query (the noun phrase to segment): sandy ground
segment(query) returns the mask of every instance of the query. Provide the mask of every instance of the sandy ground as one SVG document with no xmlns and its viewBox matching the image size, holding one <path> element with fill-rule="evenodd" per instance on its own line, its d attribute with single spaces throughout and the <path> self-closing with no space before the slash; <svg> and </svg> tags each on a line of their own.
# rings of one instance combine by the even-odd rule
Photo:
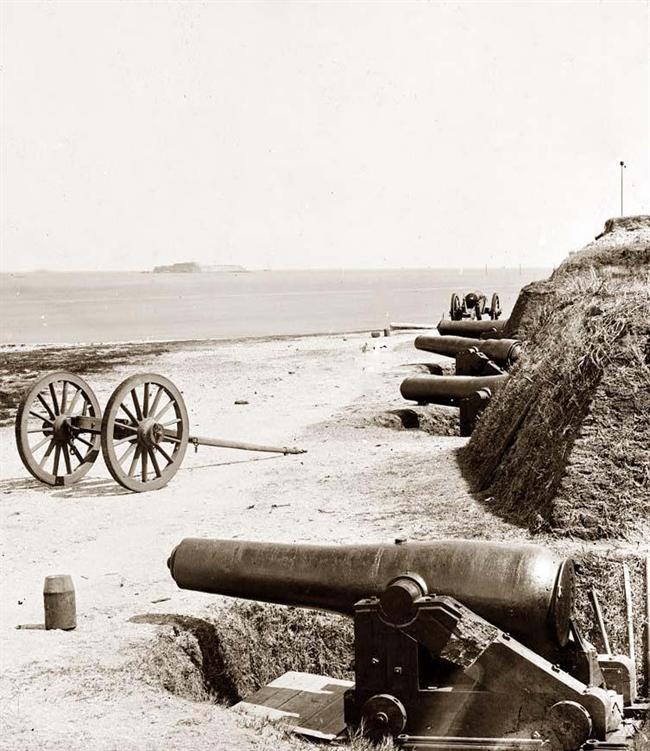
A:
<svg viewBox="0 0 650 751">
<path fill-rule="evenodd" d="M 28 478 L 16 452 L 12 427 L 0 428 L 0 506 L 2 538 L 2 607 L 0 616 L 2 749 L 173 749 L 282 748 L 282 741 L 258 733 L 232 712 L 212 704 L 186 701 L 139 680 L 134 664 L 155 636 L 155 627 L 129 622 L 134 615 L 171 613 L 200 616 L 216 598 L 178 589 L 167 572 L 166 560 L 174 545 L 187 535 L 297 542 L 362 542 L 459 536 L 527 539 L 527 533 L 491 515 L 484 505 L 472 497 L 456 463 L 455 451 L 466 439 L 381 426 L 386 411 L 405 406 L 398 389 L 402 377 L 417 370 L 415 363 L 437 359 L 414 350 L 412 333 L 377 339 L 356 335 L 186 345 L 151 360 L 150 370 L 169 376 L 184 393 L 193 434 L 305 447 L 307 455 L 285 457 L 212 448 L 189 449 L 182 467 L 165 489 L 142 494 L 129 494 L 111 480 L 101 461 L 76 487 L 51 489 Z M 42 584 L 45 574 L 71 573 L 77 590 L 78 627 L 73 633 L 15 628 L 20 625 L 43 623 Z M 103 405 L 122 378 L 144 369 L 140 363 L 88 378 Z"/>
</svg>

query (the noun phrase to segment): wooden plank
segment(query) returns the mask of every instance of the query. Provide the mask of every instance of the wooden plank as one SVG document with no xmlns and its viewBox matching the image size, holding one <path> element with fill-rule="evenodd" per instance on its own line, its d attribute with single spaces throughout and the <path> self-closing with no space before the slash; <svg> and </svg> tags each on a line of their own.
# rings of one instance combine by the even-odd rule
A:
<svg viewBox="0 0 650 751">
<path fill-rule="evenodd" d="M 344 692 L 355 684 L 351 682 L 323 676 L 291 671 L 276 679 L 242 702 L 235 705 L 232 709 L 256 716 L 266 717 L 270 719 L 283 719 L 295 733 L 322 740 L 333 740 L 345 729 L 344 714 Z"/>
<path fill-rule="evenodd" d="M 301 690 L 295 690 L 283 688 L 277 688 L 267 685 L 245 700 L 247 703 L 261 705 L 277 709 L 282 709 L 284 704 L 289 701 L 295 696 L 300 694 Z"/>
<path fill-rule="evenodd" d="M 300 725 L 309 729 L 327 734 L 332 734 L 337 735 L 345 728 L 344 711 L 344 698 L 345 688 L 339 687 L 338 691 L 333 692 L 333 697 L 328 704 L 320 707 L 315 713 L 308 717 L 301 718 Z"/>
</svg>

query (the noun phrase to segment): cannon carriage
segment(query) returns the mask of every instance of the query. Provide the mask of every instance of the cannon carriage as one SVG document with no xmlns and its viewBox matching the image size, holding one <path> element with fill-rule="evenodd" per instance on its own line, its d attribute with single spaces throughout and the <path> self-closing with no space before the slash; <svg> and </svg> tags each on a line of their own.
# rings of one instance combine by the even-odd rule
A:
<svg viewBox="0 0 650 751">
<path fill-rule="evenodd" d="M 630 698 L 635 692 L 634 664 L 625 656 L 615 656 L 617 670 L 608 670 L 612 656 L 601 656 L 581 637 L 574 620 L 575 583 L 573 562 L 536 545 L 457 540 L 369 545 L 296 545 L 186 538 L 172 552 L 167 564 L 174 581 L 184 589 L 281 604 L 334 611 L 354 618 L 355 681 L 352 685 L 317 675 L 319 685 L 291 685 L 290 673 L 247 698 L 241 708 L 268 709 L 270 716 L 286 718 L 299 733 L 322 739 L 341 737 L 346 728 L 378 740 L 391 737 L 398 748 L 464 750 L 477 749 L 564 751 L 601 748 L 624 749 L 633 729 L 624 719 L 633 715 Z"/>
<path fill-rule="evenodd" d="M 482 320 L 484 316 L 488 316 L 492 320 L 496 320 L 500 317 L 502 312 L 498 293 L 493 293 L 491 299 L 489 308 L 487 305 L 487 296 L 481 292 L 475 291 L 470 291 L 461 296 L 455 292 L 451 295 L 449 315 L 452 321 L 461 321 L 464 319 L 469 319 Z"/>
<path fill-rule="evenodd" d="M 17 448 L 23 464 L 33 477 L 45 484 L 55 486 L 69 486 L 79 481 L 90 469 L 101 454 L 112 477 L 123 487 L 134 492 L 160 489 L 166 485 L 178 471 L 189 444 L 284 454 L 306 453 L 296 448 L 270 446 L 190 435 L 188 413 L 180 390 L 166 377 L 152 373 L 136 374 L 120 383 L 110 397 L 103 413 L 94 392 L 82 378 L 74 374 L 62 371 L 44 375 L 28 389 L 18 407 L 15 426 Z"/>
</svg>

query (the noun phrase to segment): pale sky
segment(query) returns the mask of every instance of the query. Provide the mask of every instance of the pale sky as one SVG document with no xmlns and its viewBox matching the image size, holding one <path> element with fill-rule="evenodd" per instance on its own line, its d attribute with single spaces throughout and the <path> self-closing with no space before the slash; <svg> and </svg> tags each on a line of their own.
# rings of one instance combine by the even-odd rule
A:
<svg viewBox="0 0 650 751">
<path fill-rule="evenodd" d="M 650 213 L 650 69 L 649 4 L 645 2 L 296 2 L 6 2 L 2 2 L 2 270 L 150 269 L 153 265 L 185 260 L 261 268 L 364 268 L 553 265 L 598 234 L 606 218 L 620 214 L 619 161 L 625 159 L 625 214 Z"/>
</svg>

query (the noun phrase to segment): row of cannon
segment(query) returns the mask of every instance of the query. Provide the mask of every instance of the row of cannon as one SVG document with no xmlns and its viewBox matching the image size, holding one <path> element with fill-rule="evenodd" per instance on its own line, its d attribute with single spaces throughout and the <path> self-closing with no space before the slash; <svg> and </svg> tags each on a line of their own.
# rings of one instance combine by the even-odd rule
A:
<svg viewBox="0 0 650 751">
<path fill-rule="evenodd" d="M 441 320 L 438 325 L 438 335 L 423 334 L 417 337 L 414 342 L 416 349 L 455 358 L 455 374 L 447 376 L 440 373 L 407 377 L 401 384 L 400 391 L 404 399 L 416 402 L 420 405 L 433 404 L 456 407 L 460 409 L 460 431 L 462 436 L 469 436 L 475 427 L 478 417 L 492 398 L 508 379 L 508 371 L 519 358 L 522 344 L 519 340 L 502 336 L 508 319 L 502 320 Z"/>
</svg>

